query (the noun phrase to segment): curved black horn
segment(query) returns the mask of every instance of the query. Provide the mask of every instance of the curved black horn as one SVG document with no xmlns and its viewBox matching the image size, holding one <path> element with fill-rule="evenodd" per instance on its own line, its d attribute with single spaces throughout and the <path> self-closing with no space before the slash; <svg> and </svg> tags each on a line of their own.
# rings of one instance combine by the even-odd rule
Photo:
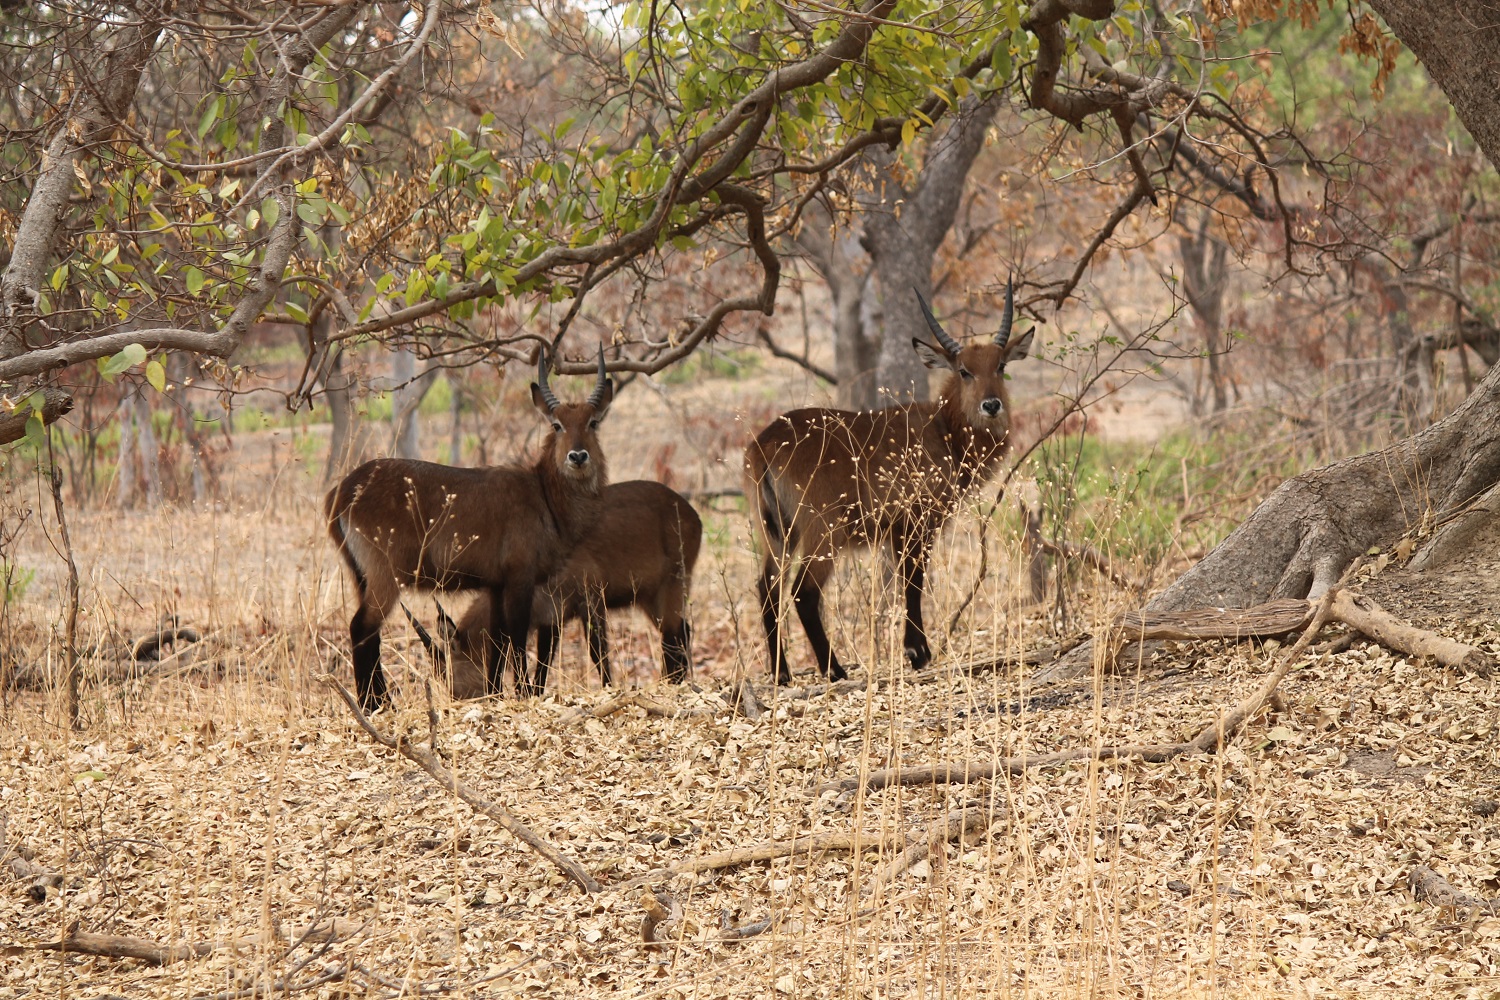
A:
<svg viewBox="0 0 1500 1000">
<path fill-rule="evenodd" d="M 1011 333 L 1014 313 L 1013 285 L 1012 280 L 1008 275 L 1005 301 L 1000 328 L 993 341 L 1000 347 L 1005 347 Z"/>
<path fill-rule="evenodd" d="M 561 404 L 551 389 L 548 382 L 550 366 L 546 350 L 542 348 L 539 352 L 538 361 L 538 384 L 543 401 L 547 405 L 549 412 L 553 411 Z"/>
<path fill-rule="evenodd" d="M 601 345 L 598 355 L 598 370 L 596 386 L 586 402 L 597 410 L 603 399 L 604 393 L 608 383 L 604 356 Z"/>
<path fill-rule="evenodd" d="M 929 329 L 942 347 L 952 355 L 958 355 L 962 349 L 961 345 L 946 333 L 934 315 L 927 301 L 919 290 L 913 288 Z"/>
</svg>

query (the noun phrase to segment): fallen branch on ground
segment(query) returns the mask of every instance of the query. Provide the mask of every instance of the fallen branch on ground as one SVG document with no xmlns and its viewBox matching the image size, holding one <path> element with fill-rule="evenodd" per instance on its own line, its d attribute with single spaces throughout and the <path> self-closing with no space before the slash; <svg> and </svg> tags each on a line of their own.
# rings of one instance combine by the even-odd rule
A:
<svg viewBox="0 0 1500 1000">
<path fill-rule="evenodd" d="M 438 784 L 475 809 L 492 819 L 555 866 L 588 893 L 599 892 L 600 886 L 580 865 L 564 856 L 502 806 L 483 798 L 459 781 L 456 775 L 441 764 L 433 753 L 422 749 L 404 738 L 389 736 L 376 729 L 360 708 L 353 695 L 333 676 L 325 674 L 321 679 L 341 697 L 361 727 L 378 743 L 401 754 L 427 772 Z"/>
<path fill-rule="evenodd" d="M 784 841 L 772 841 L 686 860 L 670 866 L 635 876 L 610 887 L 615 890 L 626 891 L 684 874 L 693 874 L 786 857 L 809 856 L 836 851 L 849 851 L 884 848 L 894 837 L 884 834 L 826 833 L 807 835 Z"/>
<path fill-rule="evenodd" d="M 1388 613 L 1372 600 L 1363 596 L 1340 593 L 1332 607 L 1332 617 L 1386 647 L 1416 657 L 1431 658 L 1446 667 L 1484 676 L 1490 675 L 1495 669 L 1495 661 L 1492 656 L 1476 648 L 1401 621 Z"/>
<path fill-rule="evenodd" d="M 62 939 L 50 942 L 41 942 L 28 946 L 18 946 L 7 951 L 39 950 L 92 955 L 107 957 L 138 959 L 152 965 L 163 966 L 190 959 L 207 956 L 214 951 L 235 946 L 252 946 L 259 943 L 257 938 L 239 942 L 198 942 L 173 946 L 163 945 L 147 939 L 78 931 L 76 922 Z"/>
<path fill-rule="evenodd" d="M 591 719 L 603 719 L 631 707 L 642 708 L 649 717 L 670 718 L 708 717 L 716 714 L 707 710 L 668 707 L 638 692 L 622 692 L 591 708 L 575 707 L 559 717 L 559 724 L 569 726 Z"/>
<path fill-rule="evenodd" d="M 873 878 L 868 887 L 868 893 L 873 895 L 894 881 L 898 876 L 929 856 L 941 845 L 969 834 L 987 830 L 997 820 L 1007 815 L 1003 804 L 988 808 L 981 806 L 970 806 L 950 811 L 945 818 L 932 826 L 924 837 L 911 844 Z"/>
<path fill-rule="evenodd" d="M 1408 878 L 1407 887 L 1417 901 L 1429 903 L 1434 906 L 1453 910 L 1457 920 L 1457 909 L 1461 907 L 1471 909 L 1483 910 L 1493 915 L 1500 913 L 1500 898 L 1484 899 L 1460 892 L 1430 867 L 1419 865 L 1413 868 Z"/>
<path fill-rule="evenodd" d="M 1217 751 L 1261 708 L 1330 617 L 1330 607 L 1339 590 L 1336 586 L 1319 602 L 1310 623 L 1300 638 L 1257 690 L 1190 741 L 1171 744 L 1109 746 L 1039 755 L 1007 758 L 992 762 L 967 762 L 886 769 L 870 773 L 863 783 L 870 790 L 896 785 L 916 785 L 966 783 L 991 779 L 1000 775 L 1018 775 L 1029 769 L 1086 760 L 1137 758 L 1156 764 L 1184 754 Z M 817 792 L 855 790 L 861 786 L 861 779 L 853 778 L 822 784 Z"/>
</svg>

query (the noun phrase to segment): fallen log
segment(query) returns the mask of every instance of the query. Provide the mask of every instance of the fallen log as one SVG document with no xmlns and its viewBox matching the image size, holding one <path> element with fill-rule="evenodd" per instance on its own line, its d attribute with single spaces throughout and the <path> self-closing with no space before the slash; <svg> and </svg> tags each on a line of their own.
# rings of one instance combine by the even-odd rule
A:
<svg viewBox="0 0 1500 1000">
<path fill-rule="evenodd" d="M 626 891 L 685 874 L 692 874 L 785 857 L 810 856 L 835 851 L 851 851 L 884 848 L 894 839 L 892 835 L 876 833 L 825 833 L 807 835 L 783 841 L 768 841 L 747 847 L 733 849 L 687 860 L 630 878 L 609 887 L 615 890 Z"/>
</svg>

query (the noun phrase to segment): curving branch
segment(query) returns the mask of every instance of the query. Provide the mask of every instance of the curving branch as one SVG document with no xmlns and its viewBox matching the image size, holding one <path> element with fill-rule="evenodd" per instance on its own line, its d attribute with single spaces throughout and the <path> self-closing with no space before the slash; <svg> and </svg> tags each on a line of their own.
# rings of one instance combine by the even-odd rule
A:
<svg viewBox="0 0 1500 1000">
<path fill-rule="evenodd" d="M 40 169 L 20 219 L 10 259 L 0 279 L 0 361 L 16 357 L 27 350 L 26 327 L 35 320 L 42 282 L 54 245 L 64 223 L 78 159 L 92 147 L 108 139 L 116 123 L 124 118 L 139 88 L 143 73 L 163 29 L 162 22 L 143 18 L 121 28 L 103 59 L 99 83 L 81 90 L 72 109 L 61 117 L 57 132 L 45 148 Z"/>
</svg>

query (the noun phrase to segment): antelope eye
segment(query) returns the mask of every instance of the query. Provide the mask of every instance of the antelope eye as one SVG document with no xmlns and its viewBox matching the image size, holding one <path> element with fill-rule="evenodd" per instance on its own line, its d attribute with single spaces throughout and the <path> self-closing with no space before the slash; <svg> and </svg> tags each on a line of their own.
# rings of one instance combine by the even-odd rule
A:
<svg viewBox="0 0 1500 1000">
<path fill-rule="evenodd" d="M 967 368 L 961 366 L 957 369 L 959 374 L 965 381 L 972 381 L 975 377 Z"/>
<path fill-rule="evenodd" d="M 553 430 L 560 433 L 564 430 L 563 425 L 558 421 L 553 420 L 551 424 Z"/>
<path fill-rule="evenodd" d="M 597 430 L 601 422 L 597 419 L 591 419 L 588 425 L 590 430 Z"/>
</svg>

